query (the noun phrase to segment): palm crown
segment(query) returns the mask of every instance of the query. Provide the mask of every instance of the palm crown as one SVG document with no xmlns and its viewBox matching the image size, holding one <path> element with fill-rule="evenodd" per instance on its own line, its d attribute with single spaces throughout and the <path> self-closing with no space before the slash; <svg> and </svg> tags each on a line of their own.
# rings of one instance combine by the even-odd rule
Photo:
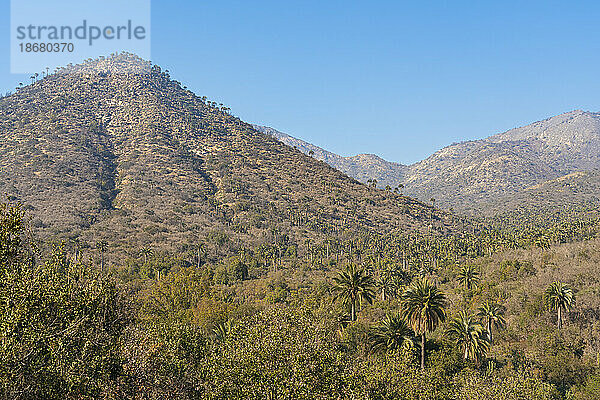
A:
<svg viewBox="0 0 600 400">
<path fill-rule="evenodd" d="M 546 289 L 544 297 L 548 308 L 557 311 L 557 321 L 558 329 L 561 329 L 562 325 L 562 311 L 571 309 L 575 301 L 575 296 L 573 290 L 568 286 L 559 281 L 555 281 Z"/>
<path fill-rule="evenodd" d="M 377 325 L 373 328 L 369 334 L 369 338 L 371 342 L 372 349 L 375 351 L 396 350 L 403 348 L 411 348 L 414 344 L 414 334 L 403 317 L 399 312 L 394 314 L 389 314 Z"/>
<path fill-rule="evenodd" d="M 488 338 L 491 343 L 493 339 L 492 330 L 495 327 L 501 327 L 505 325 L 505 320 L 503 316 L 504 310 L 501 306 L 491 301 L 487 301 L 481 305 L 478 310 L 478 316 L 486 323 L 487 327 Z"/>
<path fill-rule="evenodd" d="M 353 264 L 339 272 L 337 276 L 333 278 L 334 284 L 333 288 L 336 293 L 336 297 L 342 300 L 345 304 L 350 306 L 351 310 L 351 320 L 356 321 L 356 307 L 362 305 L 363 300 L 371 304 L 376 295 L 375 290 L 375 286 L 373 278 L 364 272 L 364 270 L 356 268 Z"/>
<path fill-rule="evenodd" d="M 458 315 L 450 321 L 446 334 L 460 346 L 463 350 L 463 359 L 470 360 L 479 361 L 487 352 L 489 348 L 489 342 L 487 338 L 487 333 L 482 324 L 476 321 L 474 317 L 462 310 Z"/>
<path fill-rule="evenodd" d="M 479 273 L 475 266 L 468 264 L 463 266 L 459 272 L 458 276 L 458 280 L 465 289 L 469 290 L 475 285 L 476 285 L 479 279 Z"/>
</svg>

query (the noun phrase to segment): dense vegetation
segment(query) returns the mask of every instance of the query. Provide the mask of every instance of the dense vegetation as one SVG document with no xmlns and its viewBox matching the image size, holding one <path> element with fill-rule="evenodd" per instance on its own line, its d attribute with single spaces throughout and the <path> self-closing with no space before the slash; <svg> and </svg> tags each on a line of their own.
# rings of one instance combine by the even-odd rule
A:
<svg viewBox="0 0 600 400">
<path fill-rule="evenodd" d="M 0 189 L 10 195 L 7 204 L 0 204 L 0 397 L 9 399 L 120 398 L 153 399 L 592 399 L 600 387 L 600 270 L 600 220 L 595 214 L 578 212 L 532 217 L 525 211 L 489 219 L 466 219 L 441 211 L 401 195 L 399 187 L 382 190 L 360 184 L 321 162 L 260 133 L 230 114 L 230 110 L 189 92 L 158 67 L 125 54 L 68 67 L 0 99 Z"/>
<path fill-rule="evenodd" d="M 600 377 L 596 374 L 600 352 L 598 339 L 600 283 L 597 278 L 600 255 L 597 239 L 542 248 L 532 245 L 494 252 L 490 255 L 465 255 L 448 264 L 438 262 L 436 269 L 425 271 L 383 250 L 340 256 L 290 253 L 273 262 L 248 249 L 230 256 L 191 252 L 171 255 L 143 248 L 135 259 L 110 258 L 110 243 L 84 252 L 75 246 L 57 246 L 45 257 L 29 233 L 24 213 L 19 206 L 0 206 L 0 324 L 0 387 L 4 398 L 230 398 L 519 399 L 594 398 Z M 102 272 L 101 257 L 107 265 Z"/>
</svg>

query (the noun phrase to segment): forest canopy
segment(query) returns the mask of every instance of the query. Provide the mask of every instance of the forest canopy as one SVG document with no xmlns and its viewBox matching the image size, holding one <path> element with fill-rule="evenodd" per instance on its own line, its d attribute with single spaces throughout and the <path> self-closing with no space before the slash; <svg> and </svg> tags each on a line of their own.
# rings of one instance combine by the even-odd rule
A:
<svg viewBox="0 0 600 400">
<path fill-rule="evenodd" d="M 569 255 L 575 248 L 557 247 L 553 256 L 538 249 L 501 254 L 505 257 L 519 255 L 521 262 L 496 264 L 494 257 L 477 257 L 460 271 L 450 268 L 424 272 L 405 270 L 390 258 L 351 257 L 337 265 L 295 254 L 287 254 L 278 270 L 262 269 L 260 260 L 251 251 L 226 258 L 205 258 L 199 263 L 191 256 L 158 254 L 145 248 L 136 257 L 111 261 L 110 268 L 99 266 L 100 251 L 110 253 L 110 246 L 99 246 L 87 257 L 65 243 L 51 246 L 37 243 L 28 230 L 25 214 L 19 205 L 0 205 L 0 387 L 3 398 L 135 398 L 246 399 L 250 398 L 317 399 L 361 398 L 382 399 L 531 399 L 589 398 L 598 386 L 594 337 L 583 334 L 590 326 L 575 304 L 589 305 L 586 295 L 569 293 L 570 285 L 549 284 L 547 288 L 524 287 L 528 278 L 544 275 L 537 260 L 529 266 L 527 259 L 541 256 L 546 264 L 560 260 L 559 251 Z M 593 261 L 600 256 L 591 242 L 578 244 L 578 252 Z M 561 309 L 563 326 L 559 329 L 555 315 Z M 440 299 L 427 303 L 434 290 Z M 534 269 L 521 276 L 518 271 L 524 268 Z M 353 303 L 357 315 L 351 317 Z"/>
</svg>

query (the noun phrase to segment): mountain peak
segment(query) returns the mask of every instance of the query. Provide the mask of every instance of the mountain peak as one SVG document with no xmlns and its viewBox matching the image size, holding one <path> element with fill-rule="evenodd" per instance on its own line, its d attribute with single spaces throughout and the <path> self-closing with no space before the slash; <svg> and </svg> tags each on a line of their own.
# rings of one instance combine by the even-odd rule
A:
<svg viewBox="0 0 600 400">
<path fill-rule="evenodd" d="M 498 143 L 506 141 L 522 141 L 526 140 L 543 142 L 548 146 L 559 148 L 567 147 L 571 147 L 592 141 L 600 140 L 600 114 L 578 109 L 561 114 L 521 127 L 512 129 L 502 133 L 492 136 L 486 140 L 490 142 Z"/>
<path fill-rule="evenodd" d="M 82 63 L 73 65 L 73 64 L 57 69 L 57 73 L 71 73 L 94 74 L 145 74 L 149 73 L 152 67 L 152 62 L 143 59 L 135 54 L 126 52 L 114 53 L 106 57 L 102 56 L 92 59 L 85 59 Z"/>
</svg>

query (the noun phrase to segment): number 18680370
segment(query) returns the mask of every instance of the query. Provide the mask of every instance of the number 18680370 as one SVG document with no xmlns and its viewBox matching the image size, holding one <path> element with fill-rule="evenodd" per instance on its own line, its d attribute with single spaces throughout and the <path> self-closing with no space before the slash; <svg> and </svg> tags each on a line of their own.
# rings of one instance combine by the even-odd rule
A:
<svg viewBox="0 0 600 400">
<path fill-rule="evenodd" d="M 74 51 L 74 43 L 29 43 L 19 43 L 21 53 L 28 53 L 32 52 L 36 53 L 51 52 L 59 53 L 70 52 L 70 53 Z"/>
</svg>

